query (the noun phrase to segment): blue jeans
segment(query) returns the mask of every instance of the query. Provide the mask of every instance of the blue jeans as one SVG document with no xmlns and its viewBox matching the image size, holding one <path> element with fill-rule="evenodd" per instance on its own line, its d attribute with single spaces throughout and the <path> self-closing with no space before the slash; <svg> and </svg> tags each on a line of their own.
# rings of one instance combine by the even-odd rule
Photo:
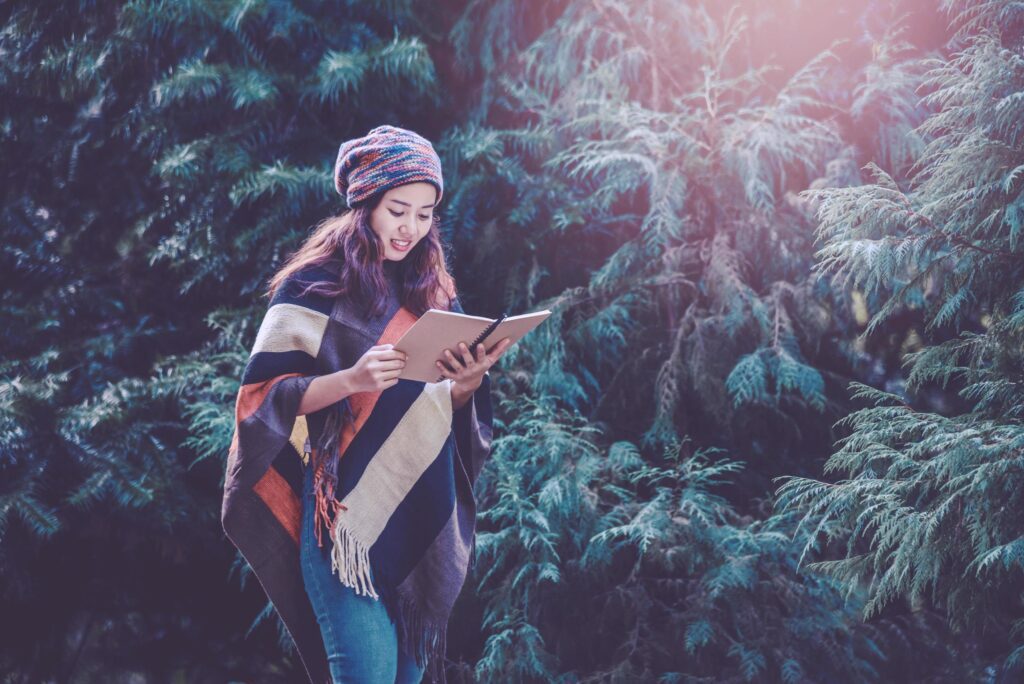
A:
<svg viewBox="0 0 1024 684">
<path fill-rule="evenodd" d="M 358 595 L 355 590 L 343 584 L 337 575 L 332 572 L 327 531 L 323 530 L 324 548 L 318 547 L 314 529 L 313 467 L 306 466 L 304 476 L 300 560 L 305 587 L 320 626 L 328 659 L 331 676 L 335 684 L 418 684 L 423 678 L 424 668 L 417 666 L 414 658 L 399 648 L 396 628 L 382 602 L 369 596 Z"/>
</svg>

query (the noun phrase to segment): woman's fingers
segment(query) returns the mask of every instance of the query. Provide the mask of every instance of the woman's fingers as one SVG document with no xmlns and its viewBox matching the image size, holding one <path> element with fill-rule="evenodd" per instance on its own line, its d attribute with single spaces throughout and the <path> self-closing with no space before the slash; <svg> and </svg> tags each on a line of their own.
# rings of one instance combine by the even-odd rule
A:
<svg viewBox="0 0 1024 684">
<path fill-rule="evenodd" d="M 511 338 L 506 337 L 487 350 L 484 344 L 478 343 L 472 351 L 467 344 L 463 342 L 458 345 L 458 356 L 449 349 L 445 349 L 443 353 L 443 359 L 439 359 L 435 363 L 439 370 L 452 375 L 456 375 L 479 364 L 488 367 L 496 361 L 512 343 Z"/>
<path fill-rule="evenodd" d="M 488 355 L 492 355 L 496 353 L 501 353 L 511 345 L 511 338 L 506 337 L 496 343 L 487 351 Z"/>
<path fill-rule="evenodd" d="M 447 362 L 454 370 L 456 372 L 461 369 L 463 365 L 459 359 L 448 349 L 445 349 L 445 359 Z"/>
<path fill-rule="evenodd" d="M 462 359 L 464 367 L 469 367 L 475 360 L 468 346 L 465 342 L 460 342 L 459 349 Z"/>
<path fill-rule="evenodd" d="M 494 345 L 487 354 L 487 359 L 492 364 L 498 360 L 501 356 L 511 345 L 511 338 L 506 337 Z"/>
</svg>

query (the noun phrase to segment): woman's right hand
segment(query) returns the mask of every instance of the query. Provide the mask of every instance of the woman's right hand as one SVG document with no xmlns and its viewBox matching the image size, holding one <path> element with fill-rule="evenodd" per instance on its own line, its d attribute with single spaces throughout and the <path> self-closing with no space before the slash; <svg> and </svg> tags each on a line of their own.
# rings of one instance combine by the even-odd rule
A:
<svg viewBox="0 0 1024 684">
<path fill-rule="evenodd" d="M 384 344 L 370 347 L 348 371 L 350 388 L 355 392 L 378 392 L 397 384 L 400 375 L 406 364 L 407 355 L 403 352 L 394 349 L 393 344 Z"/>
</svg>

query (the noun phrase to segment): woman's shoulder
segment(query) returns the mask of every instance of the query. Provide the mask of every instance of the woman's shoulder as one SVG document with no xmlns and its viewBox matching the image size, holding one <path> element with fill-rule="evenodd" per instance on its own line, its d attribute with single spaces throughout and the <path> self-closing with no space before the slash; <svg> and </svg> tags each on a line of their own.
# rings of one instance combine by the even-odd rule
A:
<svg viewBox="0 0 1024 684">
<path fill-rule="evenodd" d="M 441 279 L 438 289 L 442 306 L 448 310 L 463 313 L 457 287 L 455 280 L 452 276 L 445 274 L 448 276 Z"/>
<path fill-rule="evenodd" d="M 447 310 L 458 313 L 464 313 L 458 294 L 452 292 L 447 295 L 448 301 Z"/>
<path fill-rule="evenodd" d="M 308 264 L 288 275 L 283 281 L 275 293 L 270 305 L 287 304 L 304 307 L 327 315 L 331 313 L 335 298 L 315 289 L 309 289 L 314 285 L 320 283 L 327 285 L 337 283 L 337 272 L 327 264 Z"/>
<path fill-rule="evenodd" d="M 326 282 L 337 283 L 340 273 L 340 264 L 332 261 L 327 262 L 306 264 L 288 277 L 296 282 L 308 284 L 328 281 Z"/>
</svg>

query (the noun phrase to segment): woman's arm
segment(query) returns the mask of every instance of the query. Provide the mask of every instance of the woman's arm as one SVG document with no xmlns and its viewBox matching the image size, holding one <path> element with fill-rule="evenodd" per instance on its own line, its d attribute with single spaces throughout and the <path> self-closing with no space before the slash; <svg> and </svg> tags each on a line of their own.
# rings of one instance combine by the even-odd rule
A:
<svg viewBox="0 0 1024 684">
<path fill-rule="evenodd" d="M 351 369 L 344 369 L 327 375 L 319 376 L 312 381 L 304 394 L 298 410 L 298 415 L 303 415 L 315 412 L 354 393 L 351 381 Z M 454 385 L 452 389 L 453 410 L 457 410 L 466 404 L 479 384 L 468 390 L 460 385 Z"/>
<path fill-rule="evenodd" d="M 351 368 L 348 368 L 317 377 L 310 383 L 301 400 L 298 411 L 298 415 L 303 415 L 315 412 L 354 393 L 351 381 Z"/>
<path fill-rule="evenodd" d="M 405 366 L 407 357 L 405 353 L 394 349 L 391 343 L 370 347 L 352 367 L 314 378 L 309 384 L 303 396 L 298 409 L 298 415 L 312 413 L 358 392 L 378 392 L 397 384 L 399 376 Z"/>
</svg>

